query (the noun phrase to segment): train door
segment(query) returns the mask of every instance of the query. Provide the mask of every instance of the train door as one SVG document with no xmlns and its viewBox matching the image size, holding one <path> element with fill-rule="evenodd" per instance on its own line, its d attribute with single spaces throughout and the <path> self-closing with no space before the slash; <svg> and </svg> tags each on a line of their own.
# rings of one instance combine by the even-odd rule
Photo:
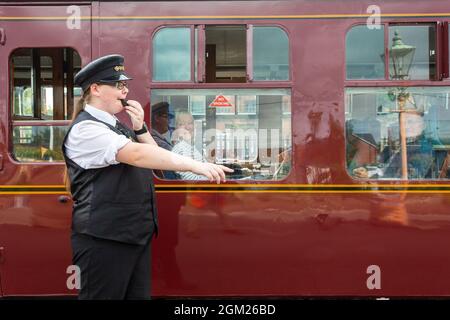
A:
<svg viewBox="0 0 450 320">
<path fill-rule="evenodd" d="M 89 61 L 91 57 L 91 5 L 70 6 L 58 5 L 43 6 L 19 5 L 0 6 L 0 281 L 1 295 L 33 295 L 74 294 L 66 285 L 68 275 L 66 271 L 71 262 L 70 239 L 71 201 L 63 186 L 64 167 L 61 146 L 74 105 L 82 90 L 73 86 L 73 75 L 80 69 L 82 61 Z"/>
</svg>

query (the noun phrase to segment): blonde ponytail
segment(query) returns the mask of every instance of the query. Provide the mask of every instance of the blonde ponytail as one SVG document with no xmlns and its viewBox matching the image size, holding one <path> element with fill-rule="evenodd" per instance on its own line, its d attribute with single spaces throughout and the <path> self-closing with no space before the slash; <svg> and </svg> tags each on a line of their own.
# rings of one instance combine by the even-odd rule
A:
<svg viewBox="0 0 450 320">
<path fill-rule="evenodd" d="M 83 93 L 83 95 L 74 107 L 74 108 L 72 116 L 71 121 L 72 123 L 80 113 L 84 110 L 86 103 L 88 103 L 90 99 L 90 88 Z M 69 176 L 68 173 L 67 167 L 66 165 L 64 172 L 64 182 L 67 192 L 71 193 L 70 182 Z"/>
<path fill-rule="evenodd" d="M 83 93 L 83 95 L 77 103 L 74 108 L 72 116 L 71 121 L 74 121 L 81 111 L 84 110 L 86 103 L 88 103 L 90 99 L 90 88 Z"/>
</svg>

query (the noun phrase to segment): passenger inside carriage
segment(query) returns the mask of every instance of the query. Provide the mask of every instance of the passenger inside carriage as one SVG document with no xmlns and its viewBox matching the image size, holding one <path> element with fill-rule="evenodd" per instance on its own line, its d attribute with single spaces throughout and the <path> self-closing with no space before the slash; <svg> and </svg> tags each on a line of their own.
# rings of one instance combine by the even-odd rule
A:
<svg viewBox="0 0 450 320">
<path fill-rule="evenodd" d="M 175 129 L 172 135 L 173 146 L 172 152 L 191 158 L 197 161 L 203 162 L 207 162 L 200 151 L 196 149 L 194 142 L 194 119 L 191 113 L 183 111 L 185 112 L 177 112 L 175 120 Z M 176 172 L 180 177 L 185 180 L 205 180 L 202 176 L 195 174 L 191 172 Z"/>
<path fill-rule="evenodd" d="M 376 87 L 372 88 L 350 88 L 346 90 L 346 104 L 345 108 L 346 128 L 346 154 L 347 172 L 353 177 L 365 179 L 401 179 L 415 180 L 446 179 L 450 178 L 450 97 L 447 88 L 411 87 L 407 88 Z M 403 169 L 402 162 L 406 164 Z"/>
<path fill-rule="evenodd" d="M 433 140 L 430 136 L 426 134 L 426 125 L 424 119 L 424 114 L 419 112 L 408 112 L 403 115 L 404 119 L 406 140 L 406 155 L 402 156 L 402 149 L 400 135 L 400 129 L 398 125 L 394 124 L 387 129 L 389 133 L 386 145 L 380 150 L 380 144 L 376 144 L 370 135 L 358 134 L 350 132 L 350 136 L 348 139 L 347 156 L 353 154 L 353 160 L 349 164 L 349 169 L 355 177 L 365 179 L 431 179 L 442 178 L 446 176 L 446 164 L 447 150 L 437 148 L 437 142 Z M 404 160 L 407 164 L 407 169 L 405 173 L 402 169 L 402 163 Z M 363 159 L 370 160 L 365 163 L 357 164 Z M 368 156 L 371 150 L 372 154 Z"/>
<path fill-rule="evenodd" d="M 169 139 L 176 153 L 183 152 L 190 157 L 196 157 L 208 162 L 224 165 L 234 170 L 233 174 L 227 174 L 227 180 L 281 180 L 287 176 L 291 169 L 291 103 L 289 93 L 282 90 L 267 90 L 261 91 L 238 89 L 220 91 L 216 89 L 176 90 L 164 90 L 152 90 L 151 101 L 158 102 L 162 101 L 168 103 L 173 112 L 173 119 L 178 119 L 178 126 L 174 123 L 170 135 L 164 134 L 165 139 Z M 221 94 L 230 106 L 224 107 L 210 106 Z M 178 180 L 194 180 L 193 176 L 189 177 Z"/>
<path fill-rule="evenodd" d="M 151 108 L 151 125 L 152 123 L 151 135 L 159 147 L 163 148 L 169 151 L 172 151 L 173 145 L 170 138 L 170 125 L 173 115 L 170 111 L 170 107 L 169 103 L 165 102 L 160 102 L 155 104 Z M 164 179 L 180 179 L 179 175 L 175 171 L 161 170 L 154 170 L 154 172 L 159 178 Z"/>
</svg>

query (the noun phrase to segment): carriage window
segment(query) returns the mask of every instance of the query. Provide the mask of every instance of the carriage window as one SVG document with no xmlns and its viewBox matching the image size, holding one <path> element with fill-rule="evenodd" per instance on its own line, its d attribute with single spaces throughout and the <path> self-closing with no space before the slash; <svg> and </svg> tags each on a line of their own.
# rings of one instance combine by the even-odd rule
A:
<svg viewBox="0 0 450 320">
<path fill-rule="evenodd" d="M 367 179 L 390 179 L 413 180 L 444 179 L 450 178 L 450 87 L 427 87 L 385 88 L 346 88 L 346 143 L 347 167 L 349 174 L 356 178 Z"/>
<path fill-rule="evenodd" d="M 384 79 L 385 75 L 384 54 L 384 28 L 382 25 L 380 29 L 374 29 L 372 30 L 363 25 L 354 27 L 347 33 L 346 40 L 346 65 L 347 79 Z"/>
<path fill-rule="evenodd" d="M 153 81 L 191 81 L 191 28 L 163 28 L 156 33 L 153 39 Z"/>
<path fill-rule="evenodd" d="M 205 31 L 206 43 L 206 82 L 246 82 L 246 25 L 239 26 L 207 26 Z"/>
<path fill-rule="evenodd" d="M 81 63 L 78 53 L 72 49 L 68 48 L 39 48 L 35 49 L 18 49 L 13 52 L 10 59 L 12 72 L 12 88 L 13 92 L 12 107 L 13 120 L 68 120 L 72 112 L 73 104 L 78 88 L 73 88 L 73 75 L 79 70 Z"/>
<path fill-rule="evenodd" d="M 274 81 L 279 80 L 289 80 L 289 44 L 287 34 L 280 27 L 259 27 L 255 26 L 253 30 L 253 62 L 254 80 L 270 80 Z"/>
<path fill-rule="evenodd" d="M 17 125 L 13 127 L 13 154 L 16 159 L 22 162 L 29 162 L 44 161 L 48 162 L 59 161 L 64 161 L 64 159 L 61 148 L 62 142 L 69 126 L 23 125 Z"/>
<path fill-rule="evenodd" d="M 389 40 L 390 58 L 389 69 L 390 79 L 401 80 L 405 79 L 410 80 L 432 80 L 436 78 L 437 67 L 436 64 L 437 59 L 436 34 L 436 25 L 422 25 L 408 26 L 394 25 L 389 27 Z M 399 53 L 395 55 L 393 47 L 401 47 L 398 51 Z"/>
<path fill-rule="evenodd" d="M 67 129 L 65 121 L 70 118 L 74 105 L 81 96 L 81 88 L 73 86 L 73 76 L 81 68 L 81 60 L 79 54 L 71 48 L 24 48 L 15 50 L 10 57 L 11 79 L 11 113 L 13 121 L 12 135 L 13 139 L 12 153 L 15 158 L 20 161 L 62 161 L 61 145 L 64 134 Z"/>
<path fill-rule="evenodd" d="M 290 90 L 284 89 L 170 89 L 164 90 L 152 90 L 151 100 L 153 105 L 160 102 L 167 102 L 165 108 L 154 108 L 159 111 L 152 112 L 152 134 L 157 136 L 156 140 L 163 138 L 172 144 L 172 151 L 198 160 L 219 163 L 231 167 L 235 170 L 227 179 L 264 180 L 280 180 L 287 176 L 291 167 L 291 98 Z M 200 180 L 204 178 L 188 172 L 163 172 L 162 178 L 189 180 Z"/>
</svg>

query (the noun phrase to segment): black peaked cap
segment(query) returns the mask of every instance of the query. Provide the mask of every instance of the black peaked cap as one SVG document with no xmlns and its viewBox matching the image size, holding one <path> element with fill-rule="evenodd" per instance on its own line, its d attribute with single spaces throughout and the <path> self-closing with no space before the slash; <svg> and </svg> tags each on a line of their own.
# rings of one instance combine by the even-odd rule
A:
<svg viewBox="0 0 450 320">
<path fill-rule="evenodd" d="M 169 107 L 169 103 L 164 101 L 155 104 L 151 106 L 151 109 L 152 113 L 167 112 L 168 112 Z"/>
<path fill-rule="evenodd" d="M 125 69 L 124 64 L 124 56 L 117 54 L 112 54 L 110 55 L 102 56 L 90 62 L 77 73 L 74 79 L 74 84 L 82 87 L 83 91 L 87 90 L 92 83 L 101 82 L 112 82 L 129 80 L 133 79 L 124 73 Z"/>
</svg>

